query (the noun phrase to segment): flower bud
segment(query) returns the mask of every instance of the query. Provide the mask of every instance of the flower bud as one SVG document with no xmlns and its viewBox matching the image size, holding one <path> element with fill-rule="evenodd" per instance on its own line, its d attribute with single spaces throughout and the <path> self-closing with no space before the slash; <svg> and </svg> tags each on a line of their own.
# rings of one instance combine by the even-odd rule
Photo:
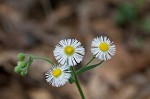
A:
<svg viewBox="0 0 150 99">
<path fill-rule="evenodd" d="M 21 61 L 19 61 L 18 64 L 19 67 L 22 68 L 26 67 L 27 66 L 27 62 Z"/>
<path fill-rule="evenodd" d="M 19 61 L 23 61 L 25 58 L 25 54 L 21 53 L 20 52 L 17 56 L 17 57 Z"/>
<path fill-rule="evenodd" d="M 70 85 L 71 84 L 75 82 L 75 79 L 72 75 L 69 80 Z"/>
<path fill-rule="evenodd" d="M 14 69 L 14 70 L 16 73 L 20 73 L 21 72 L 21 68 L 18 66 L 17 65 Z"/>
<path fill-rule="evenodd" d="M 28 73 L 26 72 L 28 71 L 25 70 L 21 71 L 20 75 L 21 74 L 23 76 L 24 76 Z"/>
</svg>

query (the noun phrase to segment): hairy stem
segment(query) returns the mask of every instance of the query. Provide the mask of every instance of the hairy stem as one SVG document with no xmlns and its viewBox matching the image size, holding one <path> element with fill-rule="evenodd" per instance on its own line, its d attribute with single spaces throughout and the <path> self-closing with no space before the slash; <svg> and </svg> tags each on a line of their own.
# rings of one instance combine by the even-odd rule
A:
<svg viewBox="0 0 150 99">
<path fill-rule="evenodd" d="M 79 82 L 77 76 L 73 67 L 71 65 L 71 71 L 73 72 L 75 79 L 75 83 L 78 89 L 82 99 L 86 99 L 85 98 L 84 94 L 82 90 Z"/>
<path fill-rule="evenodd" d="M 44 60 L 48 62 L 53 65 L 56 64 L 50 60 L 46 58 L 40 57 L 32 57 L 32 59 L 37 59 Z"/>
<path fill-rule="evenodd" d="M 95 56 L 93 56 L 89 62 L 85 65 L 82 67 L 85 67 L 91 63 L 95 58 Z"/>
</svg>

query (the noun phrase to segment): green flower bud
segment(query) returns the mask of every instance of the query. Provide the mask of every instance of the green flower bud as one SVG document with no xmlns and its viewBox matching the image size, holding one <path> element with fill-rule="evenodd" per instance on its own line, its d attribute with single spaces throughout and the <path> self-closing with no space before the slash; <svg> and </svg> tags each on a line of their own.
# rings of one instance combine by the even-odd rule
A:
<svg viewBox="0 0 150 99">
<path fill-rule="evenodd" d="M 21 61 L 19 61 L 18 64 L 19 67 L 22 68 L 26 67 L 27 66 L 27 62 Z"/>
<path fill-rule="evenodd" d="M 75 82 L 75 79 L 72 75 L 70 79 L 69 80 L 70 85 L 71 84 Z"/>
<path fill-rule="evenodd" d="M 27 74 L 27 70 L 23 70 L 23 72 L 22 70 L 20 74 L 23 76 L 25 76 Z"/>
<path fill-rule="evenodd" d="M 14 70 L 16 73 L 20 73 L 21 72 L 21 68 L 18 66 L 17 65 L 14 69 Z"/>
<path fill-rule="evenodd" d="M 17 56 L 17 57 L 19 61 L 23 61 L 25 58 L 25 54 L 21 53 L 20 52 Z"/>
</svg>

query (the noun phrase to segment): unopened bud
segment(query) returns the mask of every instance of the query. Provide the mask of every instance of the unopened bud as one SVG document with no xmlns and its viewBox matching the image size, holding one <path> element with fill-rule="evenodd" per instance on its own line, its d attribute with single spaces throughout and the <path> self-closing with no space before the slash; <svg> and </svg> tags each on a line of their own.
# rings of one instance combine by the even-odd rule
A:
<svg viewBox="0 0 150 99">
<path fill-rule="evenodd" d="M 14 70 L 16 73 L 20 73 L 21 72 L 21 68 L 17 66 L 14 68 Z"/>
<path fill-rule="evenodd" d="M 27 66 L 27 62 L 21 61 L 19 61 L 18 64 L 19 67 L 22 68 L 26 67 Z"/>
<path fill-rule="evenodd" d="M 20 52 L 17 56 L 17 57 L 19 61 L 23 61 L 25 58 L 25 54 L 21 53 Z"/>
<path fill-rule="evenodd" d="M 28 71 L 25 70 L 21 71 L 20 75 L 21 74 L 23 76 L 24 76 L 28 73 L 26 72 Z"/>
</svg>

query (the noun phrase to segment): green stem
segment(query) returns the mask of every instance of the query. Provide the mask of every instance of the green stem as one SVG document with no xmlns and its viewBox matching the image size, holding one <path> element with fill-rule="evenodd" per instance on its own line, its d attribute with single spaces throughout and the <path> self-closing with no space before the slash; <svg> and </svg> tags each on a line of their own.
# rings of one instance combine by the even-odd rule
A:
<svg viewBox="0 0 150 99">
<path fill-rule="evenodd" d="M 76 74 L 80 74 L 84 72 L 94 68 L 98 66 L 104 62 L 105 61 L 101 61 L 101 62 L 97 64 L 84 67 L 76 71 Z"/>
<path fill-rule="evenodd" d="M 33 59 L 37 59 L 44 60 L 48 62 L 53 65 L 55 64 L 55 63 L 47 58 L 34 56 L 29 54 L 24 54 L 27 56 L 31 57 Z"/>
<path fill-rule="evenodd" d="M 82 67 L 85 67 L 91 63 L 95 58 L 95 56 L 93 56 L 89 62 L 85 65 Z"/>
<path fill-rule="evenodd" d="M 30 55 L 27 66 L 26 67 L 27 71 L 29 69 L 31 64 L 32 64 L 33 60 L 31 56 Z"/>
<path fill-rule="evenodd" d="M 73 67 L 71 65 L 71 71 L 73 72 L 75 79 L 75 83 L 78 89 L 82 99 L 86 99 L 85 98 L 84 94 L 82 90 L 79 82 L 77 76 Z"/>
<path fill-rule="evenodd" d="M 40 57 L 32 57 L 32 59 L 37 59 L 44 60 L 48 62 L 53 65 L 55 64 L 55 63 L 46 58 Z"/>
</svg>

